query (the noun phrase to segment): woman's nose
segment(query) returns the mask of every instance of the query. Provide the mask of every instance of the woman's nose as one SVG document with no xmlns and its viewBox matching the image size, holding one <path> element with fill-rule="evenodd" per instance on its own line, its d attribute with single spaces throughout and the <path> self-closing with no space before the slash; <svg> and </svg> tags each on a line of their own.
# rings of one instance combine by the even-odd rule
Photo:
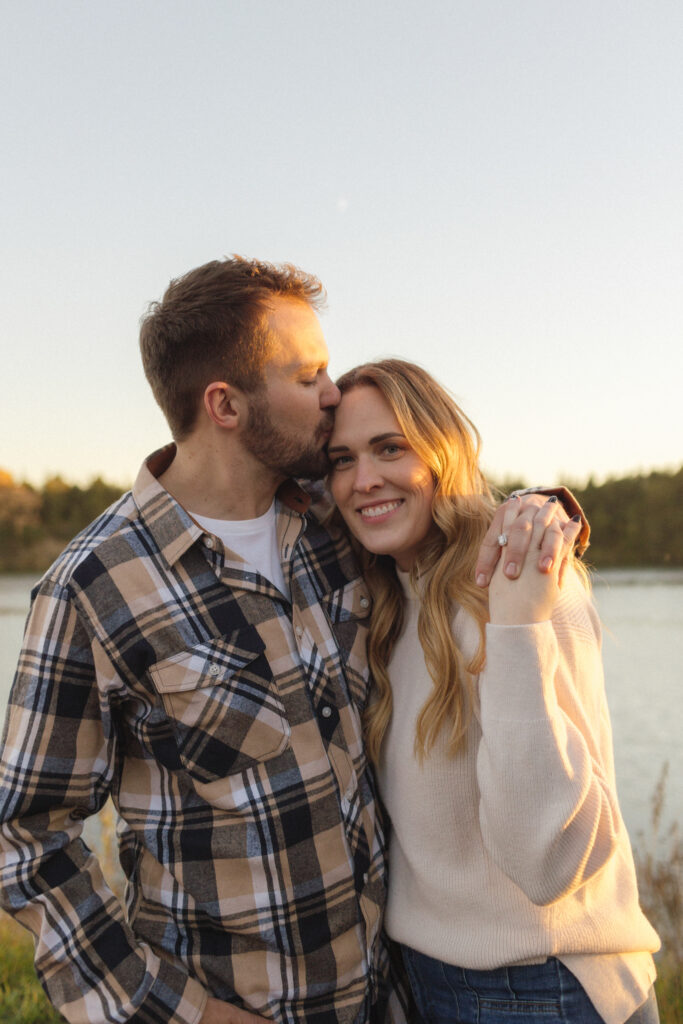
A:
<svg viewBox="0 0 683 1024">
<path fill-rule="evenodd" d="M 366 492 L 382 485 L 383 480 L 374 460 L 370 457 L 360 456 L 357 463 L 354 480 L 354 490 L 361 492 Z"/>
</svg>

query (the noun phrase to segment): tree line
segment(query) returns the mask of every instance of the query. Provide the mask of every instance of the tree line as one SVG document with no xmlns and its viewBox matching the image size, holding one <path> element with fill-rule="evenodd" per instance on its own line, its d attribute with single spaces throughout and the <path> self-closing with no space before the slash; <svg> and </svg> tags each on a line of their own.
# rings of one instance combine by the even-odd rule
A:
<svg viewBox="0 0 683 1024">
<path fill-rule="evenodd" d="M 683 567 L 683 466 L 676 472 L 655 471 L 648 474 L 611 479 L 599 484 L 590 479 L 586 485 L 571 484 L 572 488 L 586 513 L 593 528 L 587 560 L 598 569 L 612 567 Z M 98 477 L 85 487 L 67 483 L 59 475 L 49 479 L 40 487 L 17 481 L 8 473 L 0 469 L 0 572 L 43 572 L 69 540 L 122 494 L 125 488 L 107 483 Z M 507 481 L 500 487 L 505 494 L 514 487 L 524 486 L 522 481 Z"/>
</svg>

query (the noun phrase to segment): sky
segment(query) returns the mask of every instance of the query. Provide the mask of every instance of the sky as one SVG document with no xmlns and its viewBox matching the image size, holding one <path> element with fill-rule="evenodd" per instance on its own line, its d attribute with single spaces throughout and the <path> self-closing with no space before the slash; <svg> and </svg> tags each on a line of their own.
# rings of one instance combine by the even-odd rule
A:
<svg viewBox="0 0 683 1024">
<path fill-rule="evenodd" d="M 329 295 L 322 319 L 334 376 L 366 359 L 393 354 L 420 362 L 448 386 L 483 434 L 483 466 L 498 480 L 522 478 L 531 483 L 575 482 L 680 466 L 683 461 L 683 7 L 678 0 L 574 0 L 361 0 L 162 0 L 0 0 L 0 373 L 0 468 L 38 485 L 53 474 L 81 484 L 98 475 L 126 486 L 145 457 L 170 438 L 141 371 L 137 339 L 140 318 L 174 276 L 230 253 L 296 264 L 319 275 Z"/>
</svg>

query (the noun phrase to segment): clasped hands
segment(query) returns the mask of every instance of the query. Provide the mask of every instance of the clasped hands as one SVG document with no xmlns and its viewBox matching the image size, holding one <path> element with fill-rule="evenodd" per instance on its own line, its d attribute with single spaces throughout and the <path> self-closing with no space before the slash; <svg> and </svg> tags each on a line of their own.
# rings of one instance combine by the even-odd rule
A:
<svg viewBox="0 0 683 1024">
<path fill-rule="evenodd" d="M 547 498 L 539 494 L 529 494 L 522 497 L 512 497 L 499 507 L 483 542 L 474 575 L 479 586 L 489 586 L 489 610 L 491 623 L 502 625 L 520 625 L 543 621 L 550 618 L 559 593 L 563 577 L 582 527 L 580 515 L 569 519 L 561 503 L 555 497 Z"/>
</svg>

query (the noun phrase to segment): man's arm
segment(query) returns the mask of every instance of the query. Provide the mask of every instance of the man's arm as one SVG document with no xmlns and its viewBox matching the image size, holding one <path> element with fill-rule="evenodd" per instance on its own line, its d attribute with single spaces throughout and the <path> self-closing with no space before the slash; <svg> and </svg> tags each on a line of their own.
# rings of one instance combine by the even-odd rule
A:
<svg viewBox="0 0 683 1024">
<path fill-rule="evenodd" d="M 264 1024 L 266 1019 L 243 1010 L 221 1000 L 209 998 L 199 1024 Z"/>
<path fill-rule="evenodd" d="M 540 487 L 514 492 L 498 509 L 482 543 L 475 571 L 477 585 L 484 587 L 488 586 L 499 558 L 504 550 L 504 573 L 513 580 L 519 576 L 531 542 L 532 531 L 531 524 L 537 510 L 553 498 L 547 511 L 547 526 L 540 547 L 535 550 L 539 572 L 549 572 L 557 559 L 566 557 L 567 548 L 563 540 L 570 541 L 569 551 L 573 546 L 577 555 L 581 556 L 589 545 L 590 527 L 584 513 L 571 491 L 562 486 L 548 488 Z M 508 542 L 502 548 L 498 538 L 504 533 Z"/>
<path fill-rule="evenodd" d="M 98 1024 L 128 1020 L 141 1024 L 198 1024 L 207 1002 L 201 984 L 136 940 L 119 903 L 104 880 L 99 865 L 81 839 L 83 819 L 101 809 L 110 791 L 116 760 L 116 730 L 109 694 L 123 685 L 79 616 L 68 588 L 46 582 L 33 602 L 10 700 L 0 760 L 0 900 L 3 907 L 36 935 L 36 970 L 50 1000 L 68 1020 Z M 96 660 L 104 677 L 97 686 Z"/>
</svg>

